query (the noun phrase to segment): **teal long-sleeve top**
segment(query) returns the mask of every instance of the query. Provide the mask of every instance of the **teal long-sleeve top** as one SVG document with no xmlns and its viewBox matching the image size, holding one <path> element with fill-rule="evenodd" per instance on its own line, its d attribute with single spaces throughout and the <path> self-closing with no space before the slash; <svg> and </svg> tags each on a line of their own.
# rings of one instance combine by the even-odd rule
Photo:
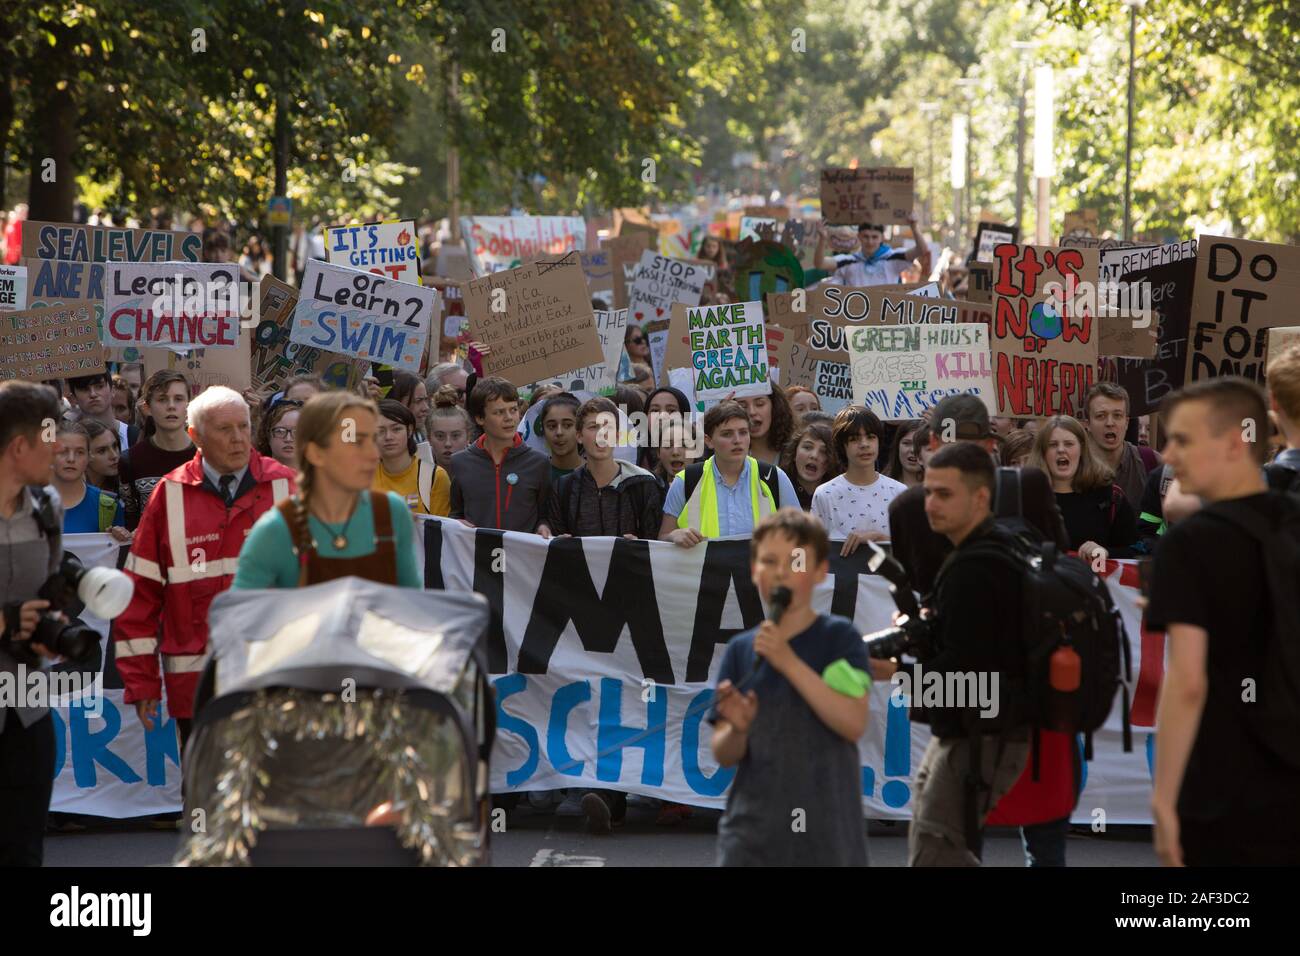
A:
<svg viewBox="0 0 1300 956">
<path fill-rule="evenodd" d="M 233 589 L 295 588 L 299 583 L 299 559 L 294 555 L 291 531 L 277 508 L 264 513 L 251 529 L 240 551 Z M 333 546 L 334 533 L 313 515 L 309 515 L 309 529 L 320 556 L 324 558 L 354 558 L 374 554 L 376 549 L 373 512 L 369 494 L 362 494 L 347 531 L 348 546 L 340 551 Z M 414 522 L 406 502 L 395 493 L 387 492 L 393 527 L 398 583 L 402 587 L 423 588 L 423 583 L 416 562 L 414 547 Z"/>
</svg>

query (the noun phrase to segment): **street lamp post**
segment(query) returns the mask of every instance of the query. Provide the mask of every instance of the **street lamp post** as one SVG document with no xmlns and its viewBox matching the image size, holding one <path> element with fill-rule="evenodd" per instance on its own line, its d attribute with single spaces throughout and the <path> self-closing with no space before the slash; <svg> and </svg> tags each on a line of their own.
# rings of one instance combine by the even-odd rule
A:
<svg viewBox="0 0 1300 956">
<path fill-rule="evenodd" d="M 939 104 L 935 102 L 923 102 L 919 105 L 922 115 L 927 120 L 927 174 L 925 216 L 925 227 L 929 230 L 933 229 L 934 164 L 934 136 L 933 121 L 938 111 Z"/>
<path fill-rule="evenodd" d="M 960 250 L 964 233 L 963 208 L 963 195 L 966 185 L 966 175 L 968 144 L 967 119 L 965 114 L 957 113 L 952 118 L 951 158 L 950 165 L 950 183 L 954 193 L 954 228 L 952 242 L 953 247 Z"/>
<path fill-rule="evenodd" d="M 1038 66 L 1035 71 L 1034 162 L 1033 174 L 1036 180 L 1037 206 L 1035 235 L 1037 244 L 1046 245 L 1050 243 L 1050 181 L 1054 172 L 1053 149 L 1054 119 L 1054 74 L 1051 66 Z"/>
<path fill-rule="evenodd" d="M 1135 74 L 1134 70 L 1136 23 L 1137 10 L 1144 4 L 1145 0 L 1122 0 L 1130 13 L 1127 111 L 1123 213 L 1123 237 L 1126 241 L 1131 240 L 1132 213 L 1131 208 L 1131 180 L 1133 129 L 1133 119 L 1135 92 Z"/>
<path fill-rule="evenodd" d="M 1024 155 L 1026 132 L 1025 126 L 1026 112 L 1026 85 L 1025 54 L 1037 47 L 1037 43 L 1033 41 L 1013 41 L 1011 46 L 1020 52 L 1017 84 L 1018 98 L 1016 137 L 1015 215 L 1014 222 L 1019 234 L 1023 236 L 1023 205 L 1026 188 L 1024 175 L 1025 171 Z"/>
</svg>

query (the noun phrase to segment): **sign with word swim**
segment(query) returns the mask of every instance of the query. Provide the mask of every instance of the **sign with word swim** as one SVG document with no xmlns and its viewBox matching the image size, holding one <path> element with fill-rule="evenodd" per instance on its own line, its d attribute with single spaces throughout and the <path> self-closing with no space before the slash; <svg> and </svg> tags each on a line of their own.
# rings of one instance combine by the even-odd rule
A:
<svg viewBox="0 0 1300 956">
<path fill-rule="evenodd" d="M 307 266 L 293 315 L 291 342 L 417 373 L 433 320 L 438 311 L 438 294 L 435 290 L 357 269 L 311 260 Z"/>
</svg>

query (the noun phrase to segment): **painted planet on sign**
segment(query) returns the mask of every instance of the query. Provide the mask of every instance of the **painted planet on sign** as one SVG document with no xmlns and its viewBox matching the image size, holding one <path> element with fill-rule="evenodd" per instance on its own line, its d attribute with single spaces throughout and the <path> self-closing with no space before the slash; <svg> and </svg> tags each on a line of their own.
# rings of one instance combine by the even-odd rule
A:
<svg viewBox="0 0 1300 956">
<path fill-rule="evenodd" d="M 1052 339 L 1060 337 L 1062 330 L 1062 323 L 1060 315 L 1052 302 L 1042 302 L 1037 304 L 1032 308 L 1029 321 L 1030 330 L 1037 337 L 1043 339 Z"/>
</svg>

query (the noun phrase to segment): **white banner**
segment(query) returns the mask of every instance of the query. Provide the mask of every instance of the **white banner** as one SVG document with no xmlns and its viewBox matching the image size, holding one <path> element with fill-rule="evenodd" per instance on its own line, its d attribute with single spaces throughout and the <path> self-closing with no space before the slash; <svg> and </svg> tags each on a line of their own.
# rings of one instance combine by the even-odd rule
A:
<svg viewBox="0 0 1300 956">
<path fill-rule="evenodd" d="M 56 743 L 56 772 L 50 810 L 119 818 L 178 811 L 181 807 L 178 734 L 173 718 L 146 733 L 132 705 L 125 704 L 114 667 L 105 672 L 102 701 L 75 700 L 53 708 Z M 84 565 L 116 567 L 120 548 L 107 534 L 80 534 L 63 536 L 65 549 L 77 555 Z M 106 651 L 108 642 L 108 623 L 85 614 L 80 619 L 103 634 Z"/>
<path fill-rule="evenodd" d="M 716 539 L 688 551 L 665 543 L 606 538 L 543 540 L 535 536 L 464 527 L 459 522 L 428 517 L 416 552 L 428 586 L 480 591 L 494 606 L 489 648 L 498 700 L 499 729 L 492 759 L 493 792 L 596 786 L 701 806 L 722 807 L 734 770 L 720 770 L 710 754 L 707 712 L 726 637 L 755 623 L 764 614 L 748 575 L 748 539 Z M 109 673 L 102 718 L 91 718 L 80 704 L 55 710 L 59 751 L 52 809 L 124 818 L 181 809 L 174 720 L 146 734 Z M 1107 823 L 1148 823 L 1154 753 L 1152 723 L 1163 661 L 1164 635 L 1140 632 L 1135 563 L 1110 562 L 1108 585 L 1126 623 L 1133 657 L 1134 752 L 1122 751 L 1119 696 L 1106 726 L 1094 736 L 1095 759 L 1084 764 L 1085 786 L 1074 817 L 1091 823 L 1103 809 Z M 887 686 L 876 686 L 868 730 L 860 744 L 864 816 L 875 819 L 910 818 L 912 779 L 928 741 L 928 728 L 910 723 L 906 709 L 891 703 Z M 832 549 L 832 573 L 815 598 L 818 609 L 848 615 L 864 633 L 887 626 L 894 606 L 882 578 L 859 572 L 866 554 L 843 560 Z M 64 540 L 86 563 L 115 564 L 117 547 L 104 535 L 73 535 Z"/>
<path fill-rule="evenodd" d="M 426 519 L 426 585 L 483 592 L 496 608 L 488 650 L 498 697 L 498 735 L 492 759 L 492 791 L 526 791 L 588 786 L 638 793 L 692 805 L 722 807 L 734 770 L 720 769 L 710 754 L 707 712 L 726 637 L 759 622 L 764 613 L 748 574 L 748 539 L 715 539 L 688 551 L 666 543 L 603 538 L 563 539 L 547 543 L 535 536 L 464 527 L 454 520 Z M 871 722 L 860 744 L 864 816 L 881 819 L 910 817 L 912 779 L 929 738 L 928 728 L 910 723 L 906 709 L 890 702 L 887 684 L 873 688 Z M 1074 816 L 1090 823 L 1101 808 L 1108 823 L 1150 823 L 1151 735 L 1135 730 L 1135 752 L 1122 752 L 1118 694 L 1111 719 L 1094 737 L 1095 760 L 1085 765 L 1086 785 Z M 817 609 L 849 616 L 864 633 L 888 626 L 894 605 L 882 578 L 859 572 L 866 552 L 846 561 L 832 548 L 831 575 L 815 597 Z M 1141 660 L 1135 567 L 1112 562 L 1108 583 L 1128 626 L 1136 680 Z M 1147 683 L 1147 712 L 1153 712 L 1155 684 Z"/>
<path fill-rule="evenodd" d="M 104 315 L 100 341 L 107 347 L 140 346 L 163 346 L 189 348 L 235 348 L 240 334 L 239 266 L 235 265 L 173 262 L 153 263 L 126 262 L 106 264 L 104 268 Z"/>
<path fill-rule="evenodd" d="M 16 266 L 0 265 L 0 311 L 19 311 L 27 309 L 28 294 L 27 290 L 28 280 L 28 269 L 24 266 Z"/>
<path fill-rule="evenodd" d="M 586 251 L 586 223 L 582 217 L 566 216 L 514 216 L 506 217 L 475 216 L 461 218 L 461 229 L 474 273 L 478 277 L 513 268 L 544 255 L 557 256 L 575 250 Z"/>
</svg>

